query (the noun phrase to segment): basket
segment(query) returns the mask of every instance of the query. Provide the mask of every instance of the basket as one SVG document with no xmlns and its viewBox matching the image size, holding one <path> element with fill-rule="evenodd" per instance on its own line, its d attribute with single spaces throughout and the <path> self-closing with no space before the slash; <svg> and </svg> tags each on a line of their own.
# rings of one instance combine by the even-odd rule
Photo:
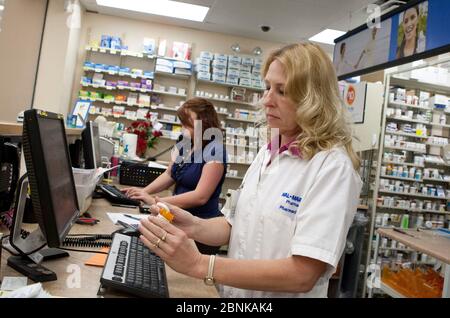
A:
<svg viewBox="0 0 450 318">
<path fill-rule="evenodd" d="M 165 172 L 165 169 L 152 167 L 149 167 L 145 164 L 130 162 L 125 161 L 121 164 L 119 176 L 119 183 L 122 185 L 126 185 L 142 187 L 146 186 L 152 182 L 160 175 Z"/>
</svg>

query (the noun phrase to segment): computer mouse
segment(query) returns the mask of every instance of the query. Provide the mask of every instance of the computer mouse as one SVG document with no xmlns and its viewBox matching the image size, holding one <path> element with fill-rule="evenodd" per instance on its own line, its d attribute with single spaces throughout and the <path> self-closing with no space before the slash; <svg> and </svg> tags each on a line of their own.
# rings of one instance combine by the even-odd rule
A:
<svg viewBox="0 0 450 318">
<path fill-rule="evenodd" d="M 126 227 L 128 228 L 123 228 L 116 231 L 113 233 L 117 233 L 129 236 L 135 237 L 139 237 L 141 234 L 138 229 L 133 229 L 135 228 Z"/>
</svg>

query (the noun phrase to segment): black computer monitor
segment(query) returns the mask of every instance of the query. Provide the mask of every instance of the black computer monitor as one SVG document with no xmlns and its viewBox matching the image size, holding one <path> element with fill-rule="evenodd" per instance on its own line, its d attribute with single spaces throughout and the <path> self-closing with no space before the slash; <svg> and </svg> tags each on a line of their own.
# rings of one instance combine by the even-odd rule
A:
<svg viewBox="0 0 450 318">
<path fill-rule="evenodd" d="M 82 131 L 83 150 L 85 162 L 85 169 L 96 169 L 101 167 L 100 143 L 99 130 L 98 123 L 90 121 L 86 123 L 86 128 Z"/>
<path fill-rule="evenodd" d="M 63 115 L 33 109 L 25 111 L 23 127 L 23 148 L 29 183 L 34 214 L 49 247 L 59 247 L 79 216 L 79 209 L 74 180 L 66 137 Z"/>
</svg>

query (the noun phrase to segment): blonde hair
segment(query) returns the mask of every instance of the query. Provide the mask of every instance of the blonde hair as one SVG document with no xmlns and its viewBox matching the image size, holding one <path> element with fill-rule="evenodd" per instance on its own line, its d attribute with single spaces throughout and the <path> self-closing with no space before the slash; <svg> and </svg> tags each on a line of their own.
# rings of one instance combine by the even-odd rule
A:
<svg viewBox="0 0 450 318">
<path fill-rule="evenodd" d="M 282 64 L 287 78 L 285 89 L 285 95 L 297 104 L 296 121 L 301 131 L 294 143 L 301 151 L 303 158 L 309 160 L 320 151 L 329 150 L 337 146 L 341 146 L 345 148 L 357 172 L 360 166 L 360 159 L 354 150 L 352 144 L 352 135 L 350 127 L 347 122 L 347 114 L 340 97 L 336 73 L 330 58 L 319 46 L 312 43 L 307 42 L 286 46 L 271 53 L 265 63 L 263 71 L 265 77 L 272 62 L 276 60 Z"/>
</svg>

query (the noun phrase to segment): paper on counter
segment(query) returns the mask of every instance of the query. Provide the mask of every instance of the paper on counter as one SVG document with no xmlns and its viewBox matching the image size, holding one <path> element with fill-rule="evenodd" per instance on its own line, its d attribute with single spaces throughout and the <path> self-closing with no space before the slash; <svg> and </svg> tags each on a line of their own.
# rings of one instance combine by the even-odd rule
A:
<svg viewBox="0 0 450 318">
<path fill-rule="evenodd" d="M 164 165 L 163 165 L 153 161 L 151 161 L 148 163 L 148 167 L 153 168 L 166 169 L 169 167 Z"/>
<path fill-rule="evenodd" d="M 1 290 L 4 291 L 11 291 L 27 286 L 27 277 L 9 277 L 5 276 L 3 279 L 1 286 Z"/>
<path fill-rule="evenodd" d="M 107 214 L 113 223 L 113 224 L 117 224 L 118 220 L 130 225 L 137 225 L 141 222 L 140 221 L 124 216 L 128 213 L 116 213 L 108 212 Z M 136 218 L 142 219 L 148 217 L 148 215 L 144 214 L 129 214 Z"/>
</svg>

